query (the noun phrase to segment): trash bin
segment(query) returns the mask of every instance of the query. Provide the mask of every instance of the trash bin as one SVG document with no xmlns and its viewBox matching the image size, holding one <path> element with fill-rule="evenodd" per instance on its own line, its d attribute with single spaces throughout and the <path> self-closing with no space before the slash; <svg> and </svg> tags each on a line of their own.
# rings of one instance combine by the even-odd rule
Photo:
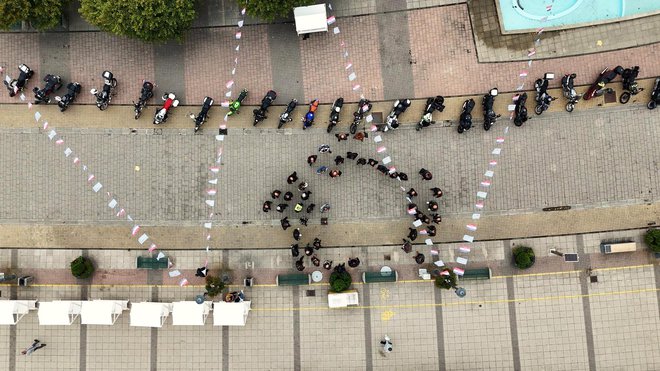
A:
<svg viewBox="0 0 660 371">
<path fill-rule="evenodd" d="M 244 279 L 244 285 L 245 287 L 249 287 L 253 286 L 253 279 L 252 277 L 248 277 Z"/>
<path fill-rule="evenodd" d="M 32 284 L 33 280 L 34 280 L 32 276 L 24 276 L 18 278 L 18 286 L 28 286 Z"/>
</svg>

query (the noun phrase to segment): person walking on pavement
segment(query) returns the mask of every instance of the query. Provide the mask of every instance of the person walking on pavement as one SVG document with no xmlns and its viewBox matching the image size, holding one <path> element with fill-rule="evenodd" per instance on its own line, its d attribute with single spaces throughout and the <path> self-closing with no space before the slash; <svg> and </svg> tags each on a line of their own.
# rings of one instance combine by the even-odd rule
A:
<svg viewBox="0 0 660 371">
<path fill-rule="evenodd" d="M 287 182 L 288 184 L 292 184 L 296 182 L 298 179 L 298 177 L 296 171 L 295 171 L 287 177 Z"/>
<path fill-rule="evenodd" d="M 329 145 L 327 144 L 321 144 L 318 149 L 319 153 L 332 153 L 332 152 Z"/>
<path fill-rule="evenodd" d="M 307 157 L 307 162 L 310 167 L 315 163 L 317 159 L 317 155 L 311 155 Z"/>
<path fill-rule="evenodd" d="M 431 172 L 423 168 L 421 169 L 420 169 L 419 173 L 422 177 L 423 179 L 428 181 L 432 180 L 432 176 L 433 177 Z"/>
<path fill-rule="evenodd" d="M 41 343 L 39 339 L 34 339 L 33 344 L 29 347 L 25 349 L 21 352 L 21 354 L 29 356 L 30 355 L 37 350 L 42 348 L 46 346 L 48 344 L 45 344 Z"/>
<path fill-rule="evenodd" d="M 443 196 L 443 191 L 439 188 L 435 187 L 430 189 L 433 193 L 433 195 L 435 198 L 439 198 Z"/>
</svg>

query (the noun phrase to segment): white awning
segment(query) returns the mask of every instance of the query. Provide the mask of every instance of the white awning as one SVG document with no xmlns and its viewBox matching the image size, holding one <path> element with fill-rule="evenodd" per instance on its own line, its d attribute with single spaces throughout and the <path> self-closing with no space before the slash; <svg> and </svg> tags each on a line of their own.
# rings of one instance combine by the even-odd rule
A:
<svg viewBox="0 0 660 371">
<path fill-rule="evenodd" d="M 142 303 L 134 303 L 131 305 L 130 316 L 130 326 L 147 327 L 162 327 L 170 313 L 172 308 L 172 304 L 166 303 L 140 302 Z"/>
<path fill-rule="evenodd" d="M 234 302 L 230 303 L 224 302 L 219 302 L 213 303 L 213 314 L 214 326 L 245 326 L 251 304 L 251 301 L 244 301 L 242 302 Z"/>
<path fill-rule="evenodd" d="M 346 307 L 350 305 L 358 305 L 359 303 L 358 298 L 358 294 L 356 290 L 350 290 L 345 292 L 337 293 L 328 293 L 328 304 L 330 308 L 335 308 Z"/>
<path fill-rule="evenodd" d="M 83 301 L 81 309 L 81 324 L 104 325 L 113 325 L 123 310 L 127 309 L 128 301 L 104 300 L 96 300 L 92 301 Z"/>
<path fill-rule="evenodd" d="M 4 300 L 0 302 L 0 325 L 14 325 L 19 322 L 22 317 L 29 312 L 30 309 L 36 309 L 36 300 Z"/>
<path fill-rule="evenodd" d="M 194 325 L 203 326 L 210 312 L 212 304 L 210 301 L 198 304 L 194 301 L 173 302 L 172 313 L 173 325 Z"/>
<path fill-rule="evenodd" d="M 81 310 L 81 301 L 54 301 L 52 302 L 40 302 L 38 311 L 39 323 L 41 325 L 71 325 L 79 315 Z"/>
<path fill-rule="evenodd" d="M 328 28 L 327 23 L 326 4 L 318 4 L 314 5 L 294 8 L 294 14 L 296 29 L 298 35 L 315 32 L 327 32 Z"/>
</svg>

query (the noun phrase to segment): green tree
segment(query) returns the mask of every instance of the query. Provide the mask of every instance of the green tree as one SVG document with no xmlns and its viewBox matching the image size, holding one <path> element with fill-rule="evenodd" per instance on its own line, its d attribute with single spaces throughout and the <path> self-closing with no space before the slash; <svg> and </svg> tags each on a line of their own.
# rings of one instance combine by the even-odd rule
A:
<svg viewBox="0 0 660 371">
<path fill-rule="evenodd" d="M 435 279 L 435 283 L 436 287 L 446 289 L 448 290 L 456 287 L 457 283 L 457 276 L 453 271 L 446 267 L 445 267 L 439 272 L 442 274 L 437 275 Z M 446 272 L 443 274 L 441 273 Z"/>
<path fill-rule="evenodd" d="M 91 260 L 80 255 L 79 257 L 72 261 L 70 264 L 71 271 L 73 276 L 80 279 L 85 279 L 91 277 L 95 269 Z"/>
<path fill-rule="evenodd" d="M 352 282 L 352 278 L 349 272 L 348 273 L 342 265 L 338 265 L 331 274 L 329 280 L 330 286 L 332 291 L 337 293 L 342 292 L 350 288 Z"/>
<path fill-rule="evenodd" d="M 0 0 L 0 14 L 3 14 L 0 18 L 0 29 L 6 30 L 18 23 L 24 21 L 28 22 L 30 26 L 38 30 L 45 30 L 53 28 L 59 25 L 62 15 L 62 8 L 69 0 Z"/>
<path fill-rule="evenodd" d="M 80 14 L 90 23 L 109 33 L 135 38 L 150 42 L 168 41 L 173 39 L 182 40 L 185 31 L 189 29 L 196 15 L 194 8 L 194 0 L 103 0 L 81 0 Z"/>
<path fill-rule="evenodd" d="M 238 0 L 239 7 L 246 8 L 248 15 L 269 22 L 274 20 L 277 18 L 282 18 L 290 16 L 295 7 L 312 5 L 316 3 L 316 0 Z"/>
<path fill-rule="evenodd" d="M 212 298 L 220 294 L 224 291 L 226 286 L 222 281 L 220 277 L 216 276 L 208 275 L 206 278 L 206 284 L 205 288 L 208 295 Z"/>
<path fill-rule="evenodd" d="M 527 246 L 518 246 L 512 249 L 513 258 L 515 266 L 521 269 L 527 269 L 534 265 L 535 261 L 535 255 L 534 250 Z"/>
<path fill-rule="evenodd" d="M 660 229 L 651 229 L 646 232 L 646 233 L 644 237 L 645 242 L 652 251 L 656 252 L 660 252 Z"/>
</svg>

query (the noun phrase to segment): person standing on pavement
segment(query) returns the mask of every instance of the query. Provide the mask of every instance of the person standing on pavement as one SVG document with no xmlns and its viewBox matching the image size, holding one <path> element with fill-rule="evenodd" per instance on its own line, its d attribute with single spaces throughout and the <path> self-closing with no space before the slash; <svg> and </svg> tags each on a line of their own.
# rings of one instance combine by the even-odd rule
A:
<svg viewBox="0 0 660 371">
<path fill-rule="evenodd" d="M 307 162 L 310 167 L 315 163 L 317 159 L 317 155 L 311 155 L 307 157 Z"/>
<path fill-rule="evenodd" d="M 297 172 L 295 171 L 287 177 L 287 182 L 288 184 L 292 184 L 296 182 L 298 179 Z"/>
<path fill-rule="evenodd" d="M 419 173 L 422 177 L 423 179 L 428 181 L 432 180 L 433 177 L 431 172 L 423 168 L 421 169 L 420 169 Z"/>
<path fill-rule="evenodd" d="M 343 141 L 348 140 L 348 134 L 344 133 L 338 133 L 334 135 L 337 137 L 337 138 L 339 142 Z"/>
<path fill-rule="evenodd" d="M 336 165 L 337 166 L 338 166 L 344 163 L 344 158 L 341 156 L 339 155 L 335 157 L 334 161 Z"/>
<path fill-rule="evenodd" d="M 295 241 L 299 241 L 302 237 L 302 233 L 301 233 L 299 228 L 296 228 L 293 232 L 293 237 Z"/>
<path fill-rule="evenodd" d="M 442 222 L 442 219 L 441 215 L 437 214 L 432 214 L 433 222 L 436 224 L 438 224 Z"/>
<path fill-rule="evenodd" d="M 269 212 L 271 210 L 272 202 L 270 201 L 265 201 L 262 207 L 263 212 Z"/>
<path fill-rule="evenodd" d="M 439 198 L 443 196 L 443 191 L 439 188 L 435 187 L 430 189 L 433 193 L 433 195 L 435 198 Z"/>
<path fill-rule="evenodd" d="M 335 178 L 341 176 L 342 172 L 340 170 L 336 169 L 335 169 L 331 171 L 329 175 L 331 178 Z"/>
<path fill-rule="evenodd" d="M 351 160 L 355 160 L 357 158 L 358 154 L 359 153 L 352 152 L 348 151 L 350 152 L 347 152 L 347 156 L 346 157 Z"/>
<path fill-rule="evenodd" d="M 274 199 L 278 199 L 280 197 L 281 193 L 281 191 L 279 190 L 273 190 L 275 191 L 271 192 L 271 197 Z"/>
<path fill-rule="evenodd" d="M 321 144 L 318 149 L 319 153 L 332 153 L 332 152 L 329 145 L 327 144 Z"/>
</svg>

